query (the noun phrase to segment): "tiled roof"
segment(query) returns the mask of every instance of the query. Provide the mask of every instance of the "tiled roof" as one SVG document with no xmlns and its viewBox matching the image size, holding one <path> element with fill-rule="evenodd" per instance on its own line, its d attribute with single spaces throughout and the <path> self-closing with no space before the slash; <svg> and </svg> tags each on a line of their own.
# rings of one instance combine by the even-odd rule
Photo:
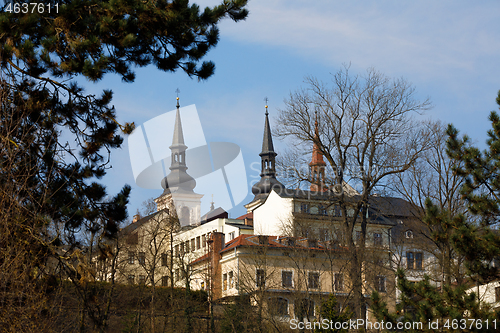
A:
<svg viewBox="0 0 500 333">
<path fill-rule="evenodd" d="M 236 218 L 237 219 L 243 219 L 247 218 L 249 219 L 253 219 L 253 212 L 249 212 L 251 213 L 248 213 Z"/>
<path fill-rule="evenodd" d="M 326 246 L 325 242 L 315 241 L 315 246 L 311 245 L 311 241 L 306 238 L 294 237 L 287 237 L 260 235 L 240 235 L 240 236 L 226 243 L 223 249 L 218 253 L 221 254 L 239 247 L 264 247 L 278 249 L 293 249 L 306 250 L 304 249 L 323 251 L 325 250 L 338 252 L 342 252 L 348 250 L 344 247 L 340 246 L 330 247 Z M 209 254 L 208 253 L 190 263 L 195 264 L 203 261 L 209 259 Z"/>
</svg>

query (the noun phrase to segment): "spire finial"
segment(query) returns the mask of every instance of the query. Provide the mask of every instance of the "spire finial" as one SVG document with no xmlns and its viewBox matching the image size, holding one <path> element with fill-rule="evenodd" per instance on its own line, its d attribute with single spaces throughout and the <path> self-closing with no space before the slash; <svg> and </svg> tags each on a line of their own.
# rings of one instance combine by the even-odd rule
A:
<svg viewBox="0 0 500 333">
<path fill-rule="evenodd" d="M 265 114 L 267 117 L 269 113 L 268 112 L 268 104 L 267 106 L 268 102 L 268 97 L 265 97 L 264 100 L 266 103 L 265 107 L 266 111 Z"/>
<path fill-rule="evenodd" d="M 213 194 L 211 195 L 212 199 L 210 209 L 210 211 L 213 211 L 215 209 L 214 204 L 213 198 Z"/>
<path fill-rule="evenodd" d="M 177 104 L 176 106 L 178 110 L 179 106 L 180 108 L 179 101 L 179 95 L 180 91 L 178 87 L 175 92 L 176 92 L 177 98 L 176 96 Z"/>
</svg>

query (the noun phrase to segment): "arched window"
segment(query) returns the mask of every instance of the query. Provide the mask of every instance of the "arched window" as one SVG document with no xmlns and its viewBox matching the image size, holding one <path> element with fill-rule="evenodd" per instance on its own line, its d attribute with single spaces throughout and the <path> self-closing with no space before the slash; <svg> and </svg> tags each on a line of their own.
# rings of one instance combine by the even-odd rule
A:
<svg viewBox="0 0 500 333">
<path fill-rule="evenodd" d="M 270 312 L 274 315 L 281 316 L 287 316 L 289 315 L 288 308 L 288 300 L 282 297 L 277 297 L 273 298 L 269 298 L 269 308 Z"/>
</svg>

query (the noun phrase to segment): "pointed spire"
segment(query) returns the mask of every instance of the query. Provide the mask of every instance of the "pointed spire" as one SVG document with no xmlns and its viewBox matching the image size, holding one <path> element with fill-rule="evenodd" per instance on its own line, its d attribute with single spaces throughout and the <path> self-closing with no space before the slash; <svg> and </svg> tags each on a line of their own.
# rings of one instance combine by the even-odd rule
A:
<svg viewBox="0 0 500 333">
<path fill-rule="evenodd" d="M 177 105 L 175 122 L 174 127 L 174 132 L 172 142 L 172 146 L 171 144 L 170 148 L 177 147 L 181 145 L 186 147 L 187 148 L 184 143 L 183 131 L 182 126 L 180 115 L 179 106 L 180 108 L 179 101 L 179 97 L 177 97 Z"/>
<path fill-rule="evenodd" d="M 162 180 L 162 186 L 166 192 L 183 190 L 188 192 L 192 192 L 197 183 L 186 171 L 188 168 L 186 164 L 186 151 L 188 147 L 185 145 L 184 141 L 182 125 L 180 114 L 179 96 L 177 97 L 176 114 L 172 143 L 169 147 L 171 151 L 171 165 L 169 169 L 171 170 L 170 174 Z M 179 93 L 178 89 L 176 92 Z"/>
<path fill-rule="evenodd" d="M 325 171 L 326 163 L 323 159 L 323 155 L 318 145 L 319 138 L 318 106 L 316 106 L 315 113 L 315 133 L 313 143 L 312 161 L 309 163 L 310 169 L 310 180 L 311 184 L 310 189 L 312 191 L 325 191 L 328 189 L 325 185 Z"/>
<path fill-rule="evenodd" d="M 264 134 L 262 147 L 262 151 L 259 155 L 261 158 L 261 180 L 252 187 L 252 191 L 257 198 L 270 193 L 273 188 L 277 191 L 281 191 L 285 187 L 276 179 L 275 158 L 277 154 L 274 150 L 272 139 L 271 128 L 270 130 L 268 107 L 266 102 L 265 110 L 266 108 L 265 117 Z"/>
<path fill-rule="evenodd" d="M 269 116 L 268 109 L 268 105 L 266 105 L 265 108 L 266 109 L 265 116 L 265 121 L 263 141 L 262 150 L 261 154 L 274 153 L 274 149 L 273 144 L 271 131 L 269 121 L 268 114 Z"/>
</svg>

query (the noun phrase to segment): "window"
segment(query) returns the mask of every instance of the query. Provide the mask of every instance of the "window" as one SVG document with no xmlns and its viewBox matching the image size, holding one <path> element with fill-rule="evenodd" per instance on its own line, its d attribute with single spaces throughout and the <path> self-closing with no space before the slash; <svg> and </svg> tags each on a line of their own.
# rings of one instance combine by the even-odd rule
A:
<svg viewBox="0 0 500 333">
<path fill-rule="evenodd" d="M 379 292 L 386 292 L 386 280 L 385 276 L 376 276 L 375 285 L 376 290 Z"/>
<path fill-rule="evenodd" d="M 145 263 L 145 252 L 139 252 L 138 255 L 138 262 L 140 265 L 144 265 Z"/>
<path fill-rule="evenodd" d="M 166 253 L 162 253 L 164 254 L 161 254 L 161 266 L 168 266 L 168 257 Z"/>
<path fill-rule="evenodd" d="M 134 258 L 135 256 L 133 252 L 129 252 L 128 259 L 128 263 L 130 264 L 134 264 Z"/>
<path fill-rule="evenodd" d="M 175 256 L 179 256 L 179 245 L 175 245 Z"/>
<path fill-rule="evenodd" d="M 265 285 L 265 273 L 263 269 L 257 269 L 256 272 L 256 286 L 259 287 L 264 287 Z"/>
<path fill-rule="evenodd" d="M 128 283 L 130 284 L 134 284 L 135 282 L 135 275 L 129 275 L 128 278 Z"/>
<path fill-rule="evenodd" d="M 146 280 L 146 279 L 145 275 L 139 275 L 139 284 L 145 284 Z"/>
<path fill-rule="evenodd" d="M 190 252 L 189 240 L 187 241 L 185 241 L 185 252 L 188 253 Z"/>
<path fill-rule="evenodd" d="M 293 276 L 292 271 L 282 271 L 282 286 L 285 287 L 292 287 L 293 285 Z"/>
<path fill-rule="evenodd" d="M 229 288 L 234 288 L 234 284 L 233 273 L 232 271 L 228 273 L 228 282 Z"/>
<path fill-rule="evenodd" d="M 319 240 L 325 242 L 323 241 L 328 241 L 330 239 L 328 229 L 324 228 L 323 229 L 319 229 Z"/>
<path fill-rule="evenodd" d="M 193 239 L 195 238 L 191 239 L 191 251 L 194 252 L 196 248 L 195 243 L 195 239 Z"/>
<path fill-rule="evenodd" d="M 225 273 L 224 275 L 223 273 L 222 282 L 223 286 L 222 287 L 224 291 L 228 289 L 227 278 L 227 273 Z"/>
<path fill-rule="evenodd" d="M 309 205 L 306 203 L 301 203 L 300 210 L 301 213 L 309 213 Z"/>
<path fill-rule="evenodd" d="M 334 276 L 334 284 L 335 290 L 336 292 L 340 292 L 344 290 L 343 275 L 342 273 L 335 273 Z"/>
<path fill-rule="evenodd" d="M 407 268 L 410 269 L 414 269 L 414 252 L 408 252 L 406 253 L 407 261 Z"/>
<path fill-rule="evenodd" d="M 185 245 L 186 244 L 182 243 L 180 245 L 180 256 L 183 256 L 184 254 L 185 249 Z"/>
<path fill-rule="evenodd" d="M 199 235 L 196 239 L 196 248 L 197 250 L 201 248 L 201 244 L 200 237 Z"/>
<path fill-rule="evenodd" d="M 175 281 L 179 281 L 180 277 L 180 271 L 181 270 L 177 269 L 175 271 Z"/>
<path fill-rule="evenodd" d="M 341 212 L 340 206 L 335 206 L 334 208 L 333 215 L 337 217 L 341 217 L 342 215 L 342 210 Z"/>
<path fill-rule="evenodd" d="M 206 235 L 204 235 L 206 234 L 202 235 L 202 247 L 206 247 Z"/>
<path fill-rule="evenodd" d="M 288 311 L 288 300 L 282 297 L 275 297 L 277 298 L 273 298 L 269 299 L 269 308 L 271 312 L 273 315 L 282 316 L 288 316 L 289 312 Z"/>
<path fill-rule="evenodd" d="M 313 289 L 319 289 L 319 281 L 320 276 L 318 272 L 309 272 L 308 275 L 308 288 Z"/>
<path fill-rule="evenodd" d="M 421 252 L 415 252 L 407 251 L 406 255 L 407 263 L 407 269 L 423 270 L 423 253 Z"/>
<path fill-rule="evenodd" d="M 407 230 L 405 233 L 405 237 L 409 239 L 412 238 L 413 238 L 413 232 L 411 230 Z"/>
<path fill-rule="evenodd" d="M 318 208 L 318 214 L 321 215 L 327 215 L 327 211 L 325 206 L 323 205 L 319 205 Z"/>
<path fill-rule="evenodd" d="M 361 240 L 361 231 L 356 231 L 355 236 L 355 241 L 358 242 Z"/>
<path fill-rule="evenodd" d="M 205 283 L 203 280 L 201 283 L 201 290 L 205 290 Z"/>
<path fill-rule="evenodd" d="M 235 232 L 234 231 L 230 233 L 229 234 L 229 240 L 233 240 L 235 237 Z"/>
<path fill-rule="evenodd" d="M 415 254 L 415 260 L 416 258 L 415 265 L 415 269 L 420 270 L 424 269 L 423 268 L 423 253 L 419 252 L 418 252 L 416 253 Z"/>
<path fill-rule="evenodd" d="M 500 302 L 500 286 L 498 287 L 496 287 L 495 290 L 495 302 Z"/>
<path fill-rule="evenodd" d="M 165 287 L 167 287 L 169 285 L 169 281 L 168 276 L 162 276 L 161 281 L 161 285 Z"/>
<path fill-rule="evenodd" d="M 383 242 L 382 241 L 382 234 L 380 233 L 373 233 L 373 244 L 376 246 L 381 246 Z"/>
</svg>

